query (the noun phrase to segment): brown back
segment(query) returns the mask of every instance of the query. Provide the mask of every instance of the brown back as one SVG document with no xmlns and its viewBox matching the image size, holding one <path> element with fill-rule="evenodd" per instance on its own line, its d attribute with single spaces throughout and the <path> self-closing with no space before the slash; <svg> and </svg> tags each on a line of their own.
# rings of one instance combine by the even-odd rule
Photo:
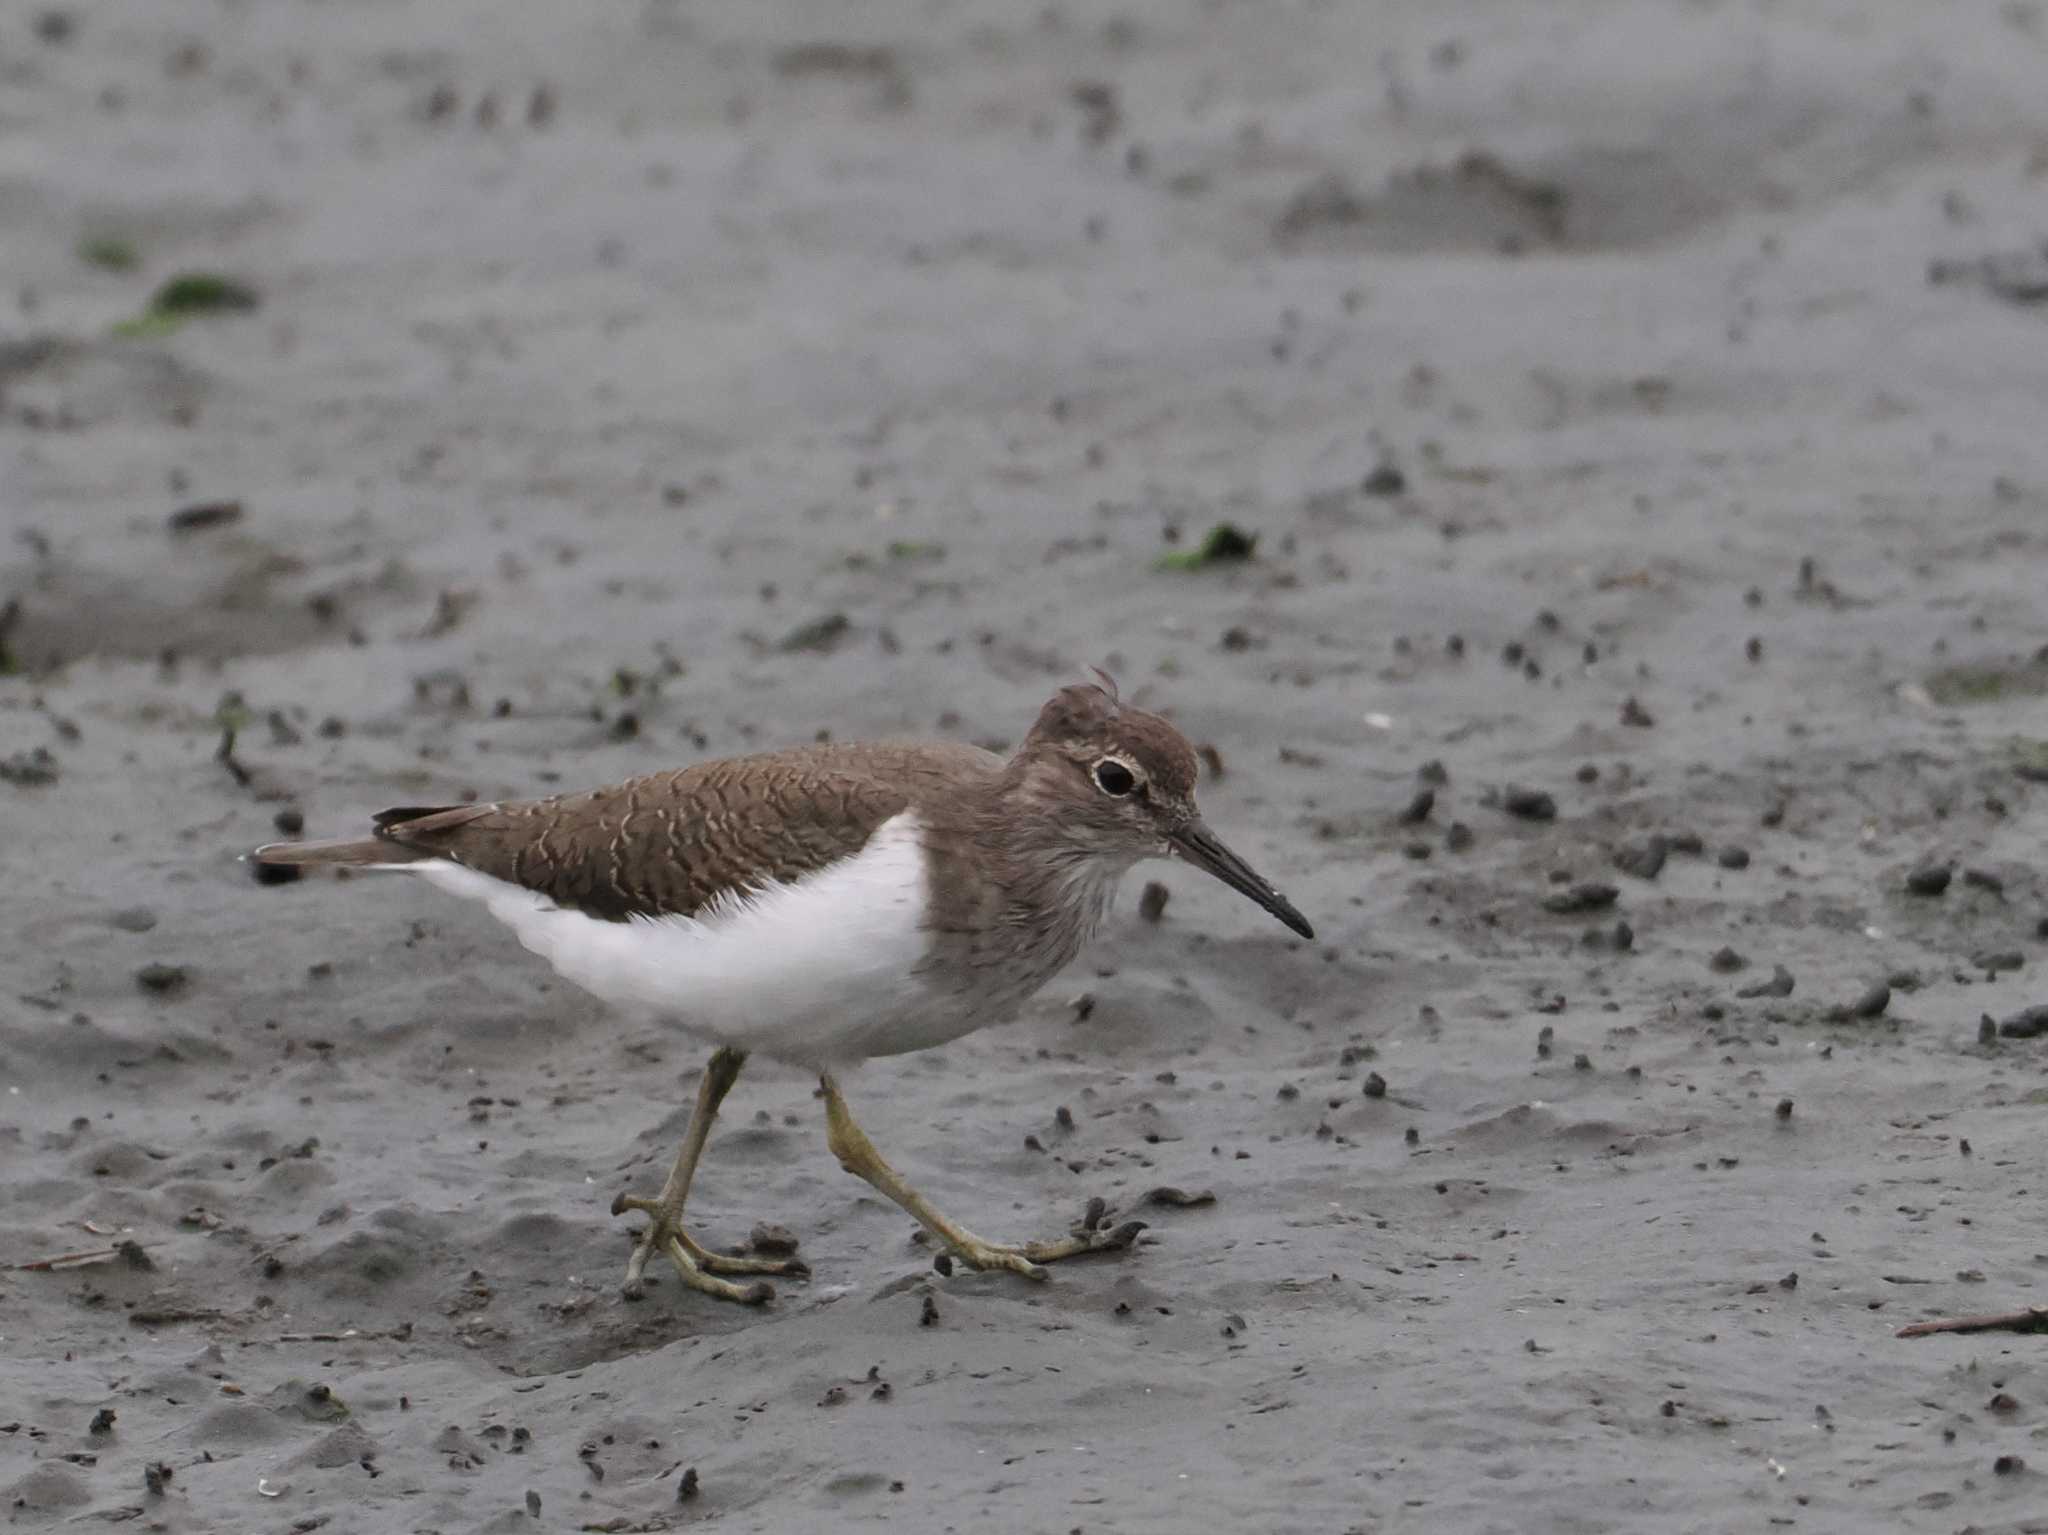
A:
<svg viewBox="0 0 2048 1535">
<path fill-rule="evenodd" d="M 883 821 L 962 781 L 991 781 L 1001 768 L 1000 758 L 957 744 L 815 746 L 716 762 L 635 778 L 607 788 L 528 801 L 388 811 L 377 817 L 377 838 L 421 855 L 447 858 L 477 871 L 540 892 L 559 905 L 605 920 L 624 921 L 634 916 L 694 915 L 721 899 L 773 881 L 791 882 L 858 851 Z"/>
</svg>

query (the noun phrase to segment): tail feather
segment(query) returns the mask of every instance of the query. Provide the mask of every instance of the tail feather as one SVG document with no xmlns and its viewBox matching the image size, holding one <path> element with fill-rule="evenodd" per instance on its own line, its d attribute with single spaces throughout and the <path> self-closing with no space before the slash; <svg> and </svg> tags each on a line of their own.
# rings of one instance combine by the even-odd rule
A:
<svg viewBox="0 0 2048 1535">
<path fill-rule="evenodd" d="M 273 866 L 364 866 L 409 863 L 428 855 L 380 838 L 271 843 L 258 848 L 248 856 L 257 864 Z"/>
<path fill-rule="evenodd" d="M 407 831 L 434 831 L 468 822 L 493 810 L 493 805 L 399 806 L 379 813 L 372 818 L 376 829 L 372 837 L 273 843 L 258 848 L 248 857 L 259 866 L 282 868 L 321 866 L 362 867 L 408 864 L 437 856 L 433 849 L 410 845 L 401 834 Z"/>
</svg>

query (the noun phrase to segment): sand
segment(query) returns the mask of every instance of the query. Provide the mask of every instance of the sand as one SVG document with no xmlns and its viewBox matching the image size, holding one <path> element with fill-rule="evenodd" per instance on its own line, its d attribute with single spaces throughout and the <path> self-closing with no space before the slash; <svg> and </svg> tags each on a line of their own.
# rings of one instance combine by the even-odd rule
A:
<svg viewBox="0 0 2048 1535">
<path fill-rule="evenodd" d="M 2048 25 L 2033 5 L 160 3 L 0 13 L 0 1507 L 19 1528 L 1500 1532 L 2048 1530 L 2043 1341 L 2008 1333 L 1898 1340 L 1914 1320 L 2048 1301 L 2042 1165 L 2048 1039 L 1979 1034 L 2042 1001 L 2048 779 Z M 719 1246 L 787 1226 L 814 1270 L 765 1309 L 617 1293 L 632 1225 L 607 1213 L 660 1181 L 703 1052 L 554 983 L 480 912 L 389 880 L 259 886 L 240 853 L 299 811 L 311 835 L 388 805 L 543 792 L 818 735 L 1016 740 L 1038 702 L 1090 662 L 1213 747 L 1212 823 L 1318 922 L 1312 945 L 1193 871 L 1118 915 L 1014 1026 L 864 1070 L 848 1085 L 882 1149 L 960 1219 L 994 1237 L 1054 1235 L 1094 1197 L 1151 1224 L 1137 1248 L 1043 1284 L 935 1272 L 910 1223 L 823 1148 L 813 1084 L 756 1062 L 720 1122 L 692 1202 Z M 114 332 L 179 272 L 226 274 L 258 306 Z M 1222 521 L 1257 536 L 1254 558 L 1201 570 L 1160 568 Z M 18 1265 L 131 1241 L 140 1253 L 53 1271 Z"/>
</svg>

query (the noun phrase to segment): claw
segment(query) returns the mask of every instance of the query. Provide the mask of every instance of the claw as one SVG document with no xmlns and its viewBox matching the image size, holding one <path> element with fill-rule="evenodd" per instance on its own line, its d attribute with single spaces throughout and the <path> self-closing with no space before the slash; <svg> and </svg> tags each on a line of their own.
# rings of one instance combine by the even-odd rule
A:
<svg viewBox="0 0 2048 1535">
<path fill-rule="evenodd" d="M 637 1236 L 620 1292 L 627 1301 L 644 1299 L 646 1287 L 644 1273 L 647 1262 L 657 1250 L 668 1256 L 684 1286 L 724 1299 L 759 1307 L 775 1298 L 774 1287 L 759 1279 L 745 1286 L 717 1276 L 770 1274 L 793 1277 L 809 1277 L 809 1267 L 796 1257 L 768 1258 L 718 1254 L 705 1249 L 685 1231 L 660 1201 L 620 1192 L 611 1204 L 614 1217 L 635 1210 L 649 1214 L 649 1225 Z"/>
</svg>

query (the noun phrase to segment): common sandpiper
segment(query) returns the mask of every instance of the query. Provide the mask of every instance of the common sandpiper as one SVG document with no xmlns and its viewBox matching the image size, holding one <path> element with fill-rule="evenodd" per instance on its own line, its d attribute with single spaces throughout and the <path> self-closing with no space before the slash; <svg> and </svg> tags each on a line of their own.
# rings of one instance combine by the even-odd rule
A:
<svg viewBox="0 0 2048 1535">
<path fill-rule="evenodd" d="M 1196 808 L 1197 752 L 1162 716 L 1122 703 L 1107 677 L 1059 690 L 1008 759 L 964 743 L 824 744 L 699 764 L 595 790 L 540 799 L 385 810 L 366 838 L 267 844 L 252 855 L 261 866 L 324 865 L 405 871 L 481 904 L 559 974 L 603 1000 L 655 1016 L 713 1048 L 683 1144 L 658 1196 L 619 1195 L 612 1208 L 650 1216 L 627 1265 L 625 1293 L 638 1296 L 649 1257 L 662 1252 L 691 1289 L 753 1304 L 773 1296 L 763 1276 L 807 1273 L 796 1257 L 735 1256 L 706 1249 L 683 1226 L 684 1205 L 715 1114 L 752 1052 L 817 1072 L 827 1111 L 828 1146 L 844 1167 L 905 1208 L 960 1262 L 1043 1279 L 1047 1262 L 1131 1245 L 1143 1223 L 1088 1221 L 1063 1238 L 1011 1245 L 987 1241 L 947 1218 L 885 1161 L 853 1118 L 834 1073 L 864 1059 L 933 1048 L 1007 1019 L 1071 960 L 1103 919 L 1120 878 L 1140 859 L 1178 857 L 1238 890 L 1305 939 L 1314 932 L 1300 912 L 1207 828 Z"/>
</svg>

